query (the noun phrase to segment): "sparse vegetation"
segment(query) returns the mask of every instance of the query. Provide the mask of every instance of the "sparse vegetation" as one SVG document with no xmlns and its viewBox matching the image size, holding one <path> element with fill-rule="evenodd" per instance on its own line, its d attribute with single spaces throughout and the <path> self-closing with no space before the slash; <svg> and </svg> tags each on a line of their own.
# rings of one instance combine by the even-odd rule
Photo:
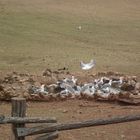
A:
<svg viewBox="0 0 140 140">
<path fill-rule="evenodd" d="M 48 67 L 52 69 L 57 69 L 66 66 L 72 71 L 79 71 L 79 61 L 81 60 L 88 61 L 93 58 L 97 61 L 96 71 L 110 70 L 139 75 L 140 63 L 140 39 L 140 16 L 139 9 L 140 2 L 136 0 L 132 1 L 128 0 L 129 1 L 113 1 L 107 0 L 105 3 L 103 0 L 99 1 L 94 1 L 90 0 L 84 1 L 76 1 L 72 0 L 68 1 L 62 0 L 58 1 L 42 0 L 39 1 L 35 0 L 28 1 L 28 0 L 23 1 L 13 0 L 1 0 L 0 5 L 0 69 L 4 71 L 12 70 L 38 72 Z M 78 30 L 78 26 L 82 26 L 82 30 Z"/>
<path fill-rule="evenodd" d="M 0 74 L 2 78 L 4 73 L 11 71 L 15 71 L 37 73 L 43 72 L 47 68 L 54 70 L 59 69 L 64 67 L 69 69 L 69 71 L 79 72 L 80 68 L 79 62 L 82 60 L 86 62 L 92 59 L 96 59 L 96 65 L 95 72 L 104 71 L 116 71 L 127 74 L 140 76 L 140 0 L 0 0 Z M 90 101 L 76 100 L 70 100 L 62 102 L 28 102 L 28 107 L 27 116 L 55 116 L 59 122 L 76 121 L 88 119 L 110 117 L 117 115 L 123 115 L 139 113 L 140 111 L 139 106 L 123 106 L 116 104 Z M 133 123 L 118 124 L 114 125 L 97 127 L 92 129 L 87 128 L 74 131 L 62 132 L 59 139 L 64 140 L 94 140 L 92 139 L 101 140 L 101 139 L 108 140 L 133 140 L 139 140 L 140 136 L 139 132 L 140 128 L 139 122 L 131 122 Z M 0 126 L 0 140 L 5 140 L 11 138 L 9 126 Z M 0 102 L 0 114 L 10 115 L 10 103 Z M 31 140 L 34 138 L 30 137 L 27 139 Z"/>
</svg>

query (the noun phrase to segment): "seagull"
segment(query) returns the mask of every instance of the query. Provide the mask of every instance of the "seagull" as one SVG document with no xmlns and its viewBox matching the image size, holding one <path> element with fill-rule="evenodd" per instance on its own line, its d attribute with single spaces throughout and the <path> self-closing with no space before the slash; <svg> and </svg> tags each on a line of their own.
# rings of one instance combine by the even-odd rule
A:
<svg viewBox="0 0 140 140">
<path fill-rule="evenodd" d="M 106 83 L 101 86 L 100 89 L 102 91 L 105 93 L 109 93 L 110 92 L 110 88 L 112 84 L 112 79 L 108 81 L 110 82 L 108 83 Z"/>
<path fill-rule="evenodd" d="M 60 94 L 61 95 L 68 95 L 69 93 L 70 92 L 66 89 L 65 89 L 61 91 Z"/>
<path fill-rule="evenodd" d="M 80 95 L 81 91 L 82 88 L 80 86 L 76 86 L 74 87 L 75 93 L 76 95 Z"/>
<path fill-rule="evenodd" d="M 30 89 L 28 89 L 31 94 L 40 94 L 38 93 L 48 94 L 48 91 L 46 89 L 44 84 L 42 84 L 41 87 L 36 87 L 32 85 L 32 86 L 28 88 Z"/>
<path fill-rule="evenodd" d="M 102 88 L 111 87 L 112 83 L 112 79 L 110 79 L 109 82 L 102 85 Z"/>
<path fill-rule="evenodd" d="M 63 83 L 70 85 L 72 87 L 76 86 L 76 82 L 77 80 L 73 75 L 71 79 L 67 78 L 64 79 L 58 82 L 58 83 L 60 86 L 60 88 Z"/>
<path fill-rule="evenodd" d="M 97 93 L 100 97 L 104 98 L 108 98 L 110 94 L 111 93 L 107 92 L 105 93 L 104 91 L 100 90 L 98 90 Z"/>
<path fill-rule="evenodd" d="M 44 92 L 45 90 L 45 86 L 46 85 L 42 84 L 39 90 L 40 92 Z"/>
<path fill-rule="evenodd" d="M 112 77 L 112 82 L 114 83 L 118 83 L 122 84 L 123 80 L 121 76 L 120 78 L 116 79 L 118 78 L 114 79 Z"/>
<path fill-rule="evenodd" d="M 78 26 L 78 30 L 81 30 L 83 28 L 80 26 Z"/>
<path fill-rule="evenodd" d="M 110 87 L 105 87 L 99 90 L 103 91 L 103 93 L 110 93 Z"/>
<path fill-rule="evenodd" d="M 91 95 L 95 94 L 96 90 L 95 85 L 93 83 L 89 83 L 87 84 L 86 84 L 82 87 L 81 92 L 82 93 L 89 95 Z"/>
<path fill-rule="evenodd" d="M 117 87 L 120 88 L 123 83 L 123 79 L 125 78 L 121 77 L 120 76 L 119 80 L 114 80 L 112 81 L 112 85 L 113 87 Z"/>
<path fill-rule="evenodd" d="M 75 90 L 71 87 L 72 86 L 65 83 L 62 83 L 61 86 L 62 89 L 63 87 L 64 91 L 65 91 L 72 94 L 75 93 Z"/>
<path fill-rule="evenodd" d="M 95 61 L 93 59 L 88 63 L 84 63 L 82 60 L 80 63 L 81 69 L 84 70 L 88 70 L 94 67 L 95 65 Z"/>
<path fill-rule="evenodd" d="M 71 79 L 74 84 L 76 84 L 77 80 L 73 75 Z"/>
<path fill-rule="evenodd" d="M 56 84 L 52 84 L 48 85 L 48 87 L 58 87 L 58 85 Z"/>
<path fill-rule="evenodd" d="M 36 94 L 40 93 L 41 90 L 40 87 L 36 87 L 35 85 L 30 85 L 30 87 L 28 89 L 29 93 L 32 94 Z"/>
<path fill-rule="evenodd" d="M 101 79 L 95 79 L 94 82 L 97 86 L 97 87 L 101 87 L 104 83 L 103 81 L 104 77 L 101 77 Z"/>
<path fill-rule="evenodd" d="M 110 93 L 115 94 L 115 95 L 120 93 L 121 91 L 121 90 L 116 88 L 110 87 Z"/>
<path fill-rule="evenodd" d="M 42 86 L 37 90 L 38 93 L 47 94 L 48 94 L 48 92 L 44 84 L 40 85 Z"/>
</svg>

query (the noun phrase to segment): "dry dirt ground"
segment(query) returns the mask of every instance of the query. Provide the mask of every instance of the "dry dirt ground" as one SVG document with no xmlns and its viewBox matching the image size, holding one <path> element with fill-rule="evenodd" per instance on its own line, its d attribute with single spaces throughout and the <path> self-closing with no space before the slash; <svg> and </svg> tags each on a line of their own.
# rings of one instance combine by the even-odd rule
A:
<svg viewBox="0 0 140 140">
<path fill-rule="evenodd" d="M 139 114 L 140 112 L 140 107 L 139 105 L 135 106 L 133 105 L 119 104 L 120 103 L 114 101 L 112 102 L 104 102 L 92 100 L 93 101 L 88 101 L 85 99 L 69 99 L 65 101 L 40 102 L 27 102 L 27 116 L 46 117 L 56 117 L 59 123 L 60 122 L 69 122 L 85 120 L 104 118 L 108 118 L 122 115 Z M 78 130 L 74 130 L 62 132 L 60 132 L 59 139 L 60 140 L 94 140 L 92 139 L 101 140 L 139 140 L 140 136 L 139 129 L 140 131 L 140 121 L 136 121 L 138 122 L 132 122 L 120 124 L 116 124 L 105 126 L 92 127 L 88 128 L 83 128 Z M 0 140 L 8 140 L 10 139 L 11 131 L 11 126 L 9 125 L 0 125 Z M 0 105 L 0 114 L 4 114 L 6 116 L 10 116 L 11 110 L 11 103 L 9 102 L 2 102 L 1 100 Z M 84 80 L 88 81 L 90 77 L 84 73 L 79 75 L 78 79 L 81 78 L 81 81 Z M 33 137 L 28 137 L 27 140 L 32 140 L 35 138 Z M 22 79 L 18 79 L 21 80 L 28 78 L 23 76 Z M 36 81 L 41 81 L 41 75 L 38 80 Z M 45 80 L 48 80 L 49 76 L 47 76 Z M 1 79 L 3 75 L 1 75 Z M 138 80 L 139 82 L 139 78 L 138 76 Z M 22 93 L 21 89 L 20 92 Z"/>
<path fill-rule="evenodd" d="M 63 67 L 67 67 L 71 70 L 76 71 L 80 71 L 79 64 L 80 60 L 89 61 L 93 56 L 97 63 L 96 70 L 94 71 L 104 71 L 112 70 L 134 75 L 140 76 L 140 15 L 140 0 L 84 0 L 25 0 L 21 1 L 17 0 L 0 0 L 0 70 L 5 73 L 11 71 L 28 71 L 32 73 L 39 72 L 46 68 L 50 68 L 57 69 Z M 106 118 L 118 115 L 136 114 L 140 112 L 140 106 L 126 106 L 114 103 L 107 103 L 91 101 L 75 100 L 67 100 L 69 101 L 57 102 L 28 102 L 28 108 L 27 112 L 28 116 L 55 116 L 59 122 L 78 121 L 87 119 Z M 135 122 L 87 128 L 71 131 L 60 132 L 59 140 L 136 140 L 140 140 L 140 121 Z M 0 124 L 0 140 L 9 140 L 10 138 L 11 129 L 9 125 L 5 126 Z M 11 103 L 0 102 L 0 113 L 9 116 L 11 111 Z M 82 26 L 82 30 L 78 30 L 78 26 Z M 34 139 L 29 137 L 28 140 L 32 140 Z"/>
<path fill-rule="evenodd" d="M 69 101 L 57 102 L 53 102 L 49 103 L 45 102 L 29 102 L 27 103 L 28 107 L 27 114 L 29 116 L 48 116 L 50 117 L 55 116 L 58 120 L 58 122 L 62 122 L 77 121 L 89 119 L 108 118 L 119 115 L 123 115 L 136 114 L 140 113 L 140 111 L 139 106 L 128 106 L 120 104 L 114 103 L 97 102 L 93 101 L 75 100 L 67 100 Z M 62 132 L 60 132 L 59 139 L 60 140 L 94 140 L 92 139 L 101 140 L 139 140 L 140 136 L 139 129 L 140 131 L 140 121 L 136 121 L 138 122 L 132 122 L 120 124 L 116 124 L 105 126 L 92 127 L 88 128 L 83 128 L 78 130 L 74 130 Z M 10 125 L 4 126 L 5 125 L 0 125 L 0 140 L 6 140 L 10 139 L 10 134 L 11 132 Z M 0 114 L 9 115 L 10 115 L 11 105 L 11 103 L 9 103 L 1 102 L 0 107 Z M 27 137 L 27 139 L 31 140 L 34 138 L 32 137 Z"/>
</svg>

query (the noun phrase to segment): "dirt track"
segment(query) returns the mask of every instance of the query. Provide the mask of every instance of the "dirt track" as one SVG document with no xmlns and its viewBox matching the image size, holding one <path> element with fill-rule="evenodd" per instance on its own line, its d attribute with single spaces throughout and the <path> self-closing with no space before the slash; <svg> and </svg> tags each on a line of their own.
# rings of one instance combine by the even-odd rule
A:
<svg viewBox="0 0 140 140">
<path fill-rule="evenodd" d="M 112 117 L 118 115 L 138 114 L 140 111 L 139 106 L 128 106 L 120 104 L 114 103 L 96 102 L 92 101 L 74 100 L 67 100 L 69 101 L 57 102 L 46 103 L 42 102 L 29 102 L 27 103 L 28 107 L 27 114 L 29 116 L 55 116 L 58 120 L 60 122 L 76 121 L 90 119 L 105 118 Z M 136 121 L 138 122 L 133 122 L 121 124 L 112 125 L 95 127 L 80 129 L 78 130 L 61 132 L 60 135 L 59 140 L 92 140 L 94 139 L 99 140 L 103 139 L 104 140 L 139 140 L 140 136 L 139 129 L 140 131 L 140 121 Z M 1 136 L 0 140 L 8 140 L 10 137 L 10 126 L 6 125 L 8 126 L 1 125 L 0 128 L 0 136 Z M 11 104 L 9 103 L 2 102 L 0 105 L 0 114 L 9 115 L 10 115 L 10 110 Z M 32 137 L 28 137 L 29 140 L 30 140 L 34 139 Z"/>
</svg>

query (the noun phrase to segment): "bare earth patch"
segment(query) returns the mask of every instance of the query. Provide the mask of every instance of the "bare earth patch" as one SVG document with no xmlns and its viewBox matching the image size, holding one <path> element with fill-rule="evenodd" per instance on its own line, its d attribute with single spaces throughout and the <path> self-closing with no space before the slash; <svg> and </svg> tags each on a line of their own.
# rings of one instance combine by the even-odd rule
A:
<svg viewBox="0 0 140 140">
<path fill-rule="evenodd" d="M 27 103 L 28 107 L 27 114 L 29 116 L 48 116 L 50 117 L 55 116 L 58 120 L 58 122 L 62 122 L 77 121 L 89 119 L 106 118 L 107 118 L 119 115 L 123 115 L 136 114 L 140 113 L 140 111 L 139 106 L 126 106 L 124 105 L 100 102 L 89 101 L 77 100 L 67 100 L 69 101 L 45 103 L 43 102 L 29 102 Z M 60 132 L 60 135 L 59 140 L 93 140 L 93 139 L 100 140 L 102 139 L 107 140 L 139 140 L 140 135 L 139 131 L 140 127 L 140 121 L 136 121 L 138 122 L 134 122 L 119 124 L 104 126 L 85 128 L 83 129 Z M 1 125 L 0 128 L 0 132 L 1 140 L 8 140 L 10 137 L 10 127 L 8 124 L 7 126 Z M 11 105 L 12 104 L 3 102 L 0 105 L 0 114 L 9 115 L 10 115 L 10 111 Z M 34 137 L 29 137 L 26 139 L 32 140 L 33 138 Z"/>
<path fill-rule="evenodd" d="M 96 67 L 94 70 L 95 73 L 101 71 L 118 71 L 125 74 L 138 76 L 138 81 L 140 81 L 140 9 L 140 0 L 82 0 L 25 0 L 21 1 L 17 0 L 0 0 L 0 79 L 5 78 L 5 73 L 13 71 L 18 71 L 28 73 L 32 73 L 37 85 L 46 80 L 36 75 L 42 70 L 47 68 L 55 70 L 64 67 L 68 68 L 72 72 L 77 71 L 77 76 L 80 70 L 79 63 L 81 60 L 88 61 L 92 58 L 96 60 Z M 27 113 L 28 116 L 53 116 L 57 118 L 59 122 L 64 122 L 84 120 L 88 119 L 107 118 L 119 115 L 138 114 L 140 110 L 139 106 L 126 105 L 113 102 L 98 102 L 93 100 L 91 101 L 73 99 L 72 100 L 49 102 L 28 102 L 27 104 L 28 108 Z M 134 140 L 140 140 L 140 121 L 134 122 L 119 124 L 87 128 L 71 131 L 61 132 L 60 135 L 59 140 Z M 15 74 L 12 80 L 15 80 L 14 83 L 2 84 L 1 90 L 5 85 L 7 93 L 10 98 L 23 90 L 25 94 L 27 89 L 23 88 L 19 89 L 20 86 L 25 87 L 26 80 L 31 80 L 28 76 L 22 75 L 21 77 Z M 0 125 L 0 140 L 10 140 L 11 130 L 10 125 Z M 4 114 L 6 116 L 10 116 L 11 110 L 11 102 L 0 102 L 0 114 Z M 90 79 L 85 72 L 80 80 L 86 81 Z M 57 79 L 51 79 L 49 76 L 49 84 Z M 28 137 L 29 140 L 33 140 L 33 137 Z M 79 26 L 81 26 L 81 30 L 77 30 Z M 63 78 L 63 74 L 57 78 Z M 25 82 L 23 79 L 24 76 Z"/>
<path fill-rule="evenodd" d="M 91 101 L 84 99 L 78 100 L 80 99 L 68 99 L 64 101 L 39 102 L 34 101 L 30 102 L 27 102 L 27 116 L 42 117 L 56 117 L 59 123 L 60 122 L 72 122 L 86 120 L 104 118 L 108 118 L 117 116 L 135 114 L 139 114 L 140 112 L 139 105 L 137 106 L 125 104 L 120 103 L 115 101 L 111 102 L 103 101 L 99 101 L 91 100 Z M 131 122 L 127 123 L 110 125 L 106 126 L 102 126 L 86 128 L 81 129 L 62 132 L 60 132 L 59 139 L 60 140 L 92 140 L 94 139 L 99 140 L 103 139 L 106 140 L 110 140 L 114 139 L 115 140 L 139 140 L 140 135 L 139 133 L 140 125 L 140 121 L 136 121 L 138 122 Z M 18 85 L 19 87 L 23 81 L 23 83 L 29 80 L 31 75 L 25 74 L 19 74 L 15 72 L 10 74 L 8 74 L 4 79 L 4 74 L 3 77 L 5 82 L 8 82 L 9 86 L 18 86 L 14 84 L 16 83 L 16 81 Z M 108 73 L 98 73 L 98 75 L 76 73 L 78 78 L 80 79 L 80 82 L 84 82 L 89 81 L 95 76 L 95 77 L 105 75 L 111 76 L 111 73 L 114 75 L 124 75 L 122 74 L 116 73 L 110 72 L 106 72 Z M 0 140 L 5 140 L 10 139 L 11 130 L 10 125 L 0 125 L 0 136 L 1 136 Z M 0 107 L 0 114 L 4 114 L 6 116 L 10 116 L 11 108 L 11 103 L 9 102 L 2 102 L 1 100 Z M 46 79 L 44 80 L 42 76 L 36 76 L 38 75 L 31 77 L 38 82 L 42 82 L 46 80 L 46 82 L 53 82 L 49 80 L 49 73 L 52 77 L 52 73 L 45 71 L 47 75 Z M 53 72 L 53 77 L 54 75 L 58 78 L 62 78 L 66 76 L 70 76 L 71 75 L 68 71 L 69 74 L 64 74 L 68 72 L 63 71 L 65 72 L 57 75 Z M 31 140 L 35 137 L 31 136 L 33 137 L 28 137 L 27 139 Z M 27 84 L 23 84 L 24 87 Z M 34 125 L 30 125 L 28 126 L 32 126 Z M 139 76 L 138 79 L 139 81 Z"/>
</svg>

